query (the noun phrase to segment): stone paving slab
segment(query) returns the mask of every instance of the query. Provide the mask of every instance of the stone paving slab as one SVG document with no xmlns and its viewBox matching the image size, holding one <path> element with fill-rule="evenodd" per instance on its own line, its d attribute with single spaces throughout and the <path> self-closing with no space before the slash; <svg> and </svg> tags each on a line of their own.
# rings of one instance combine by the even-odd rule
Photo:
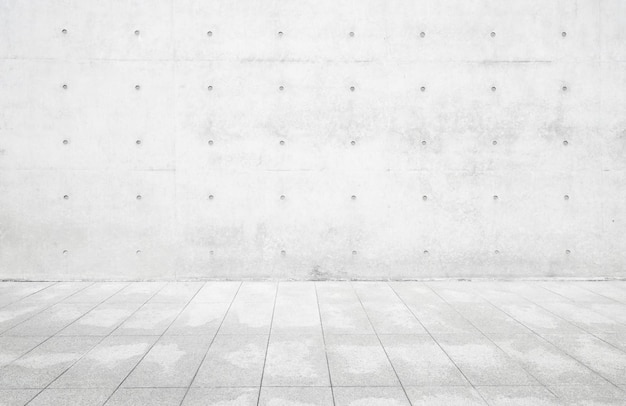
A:
<svg viewBox="0 0 626 406">
<path fill-rule="evenodd" d="M 626 405 L 626 283 L 621 281 L 590 282 L 586 281 L 274 282 L 205 282 L 47 282 L 0 282 L 0 405 L 213 405 L 226 406 L 359 405 Z"/>
</svg>

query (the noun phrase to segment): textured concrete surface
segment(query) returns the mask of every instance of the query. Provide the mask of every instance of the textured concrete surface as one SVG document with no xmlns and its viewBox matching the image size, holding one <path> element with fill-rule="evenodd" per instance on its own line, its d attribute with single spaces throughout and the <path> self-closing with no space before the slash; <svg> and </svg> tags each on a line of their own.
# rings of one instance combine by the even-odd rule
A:
<svg viewBox="0 0 626 406">
<path fill-rule="evenodd" d="M 4 0 L 0 2 L 0 278 L 40 280 L 132 280 L 189 278 L 402 279 L 441 277 L 626 276 L 626 46 L 626 3 L 622 0 L 366 0 L 236 1 L 166 0 L 107 2 L 96 0 Z"/>
<path fill-rule="evenodd" d="M 328 282 L 74 283 L 0 283 L 0 406 L 79 404 L 83 406 L 100 405 L 227 406 L 313 406 L 596 405 L 626 405 L 626 282 Z M 242 305 L 270 307 L 269 322 L 258 321 L 237 310 Z M 45 314 L 50 321 L 38 330 L 32 322 Z M 76 312 L 49 312 L 72 305 Z M 381 314 L 400 314 L 381 323 Z M 154 318 L 154 305 L 167 316 Z M 291 318 L 284 317 L 289 306 L 295 310 Z M 141 299 L 132 293 L 145 292 Z"/>
</svg>

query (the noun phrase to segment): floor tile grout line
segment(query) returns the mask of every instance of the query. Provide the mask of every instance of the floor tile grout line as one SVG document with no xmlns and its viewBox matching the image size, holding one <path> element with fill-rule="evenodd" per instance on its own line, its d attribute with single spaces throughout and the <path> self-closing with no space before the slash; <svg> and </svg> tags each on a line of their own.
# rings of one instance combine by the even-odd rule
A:
<svg viewBox="0 0 626 406">
<path fill-rule="evenodd" d="M 461 313 L 434 289 L 430 285 L 425 285 L 432 291 L 445 303 L 455 312 L 468 322 L 471 325 L 483 336 L 490 342 L 495 346 L 510 360 L 516 365 L 518 366 L 530 376 L 538 383 L 551 393 L 557 398 L 556 394 L 551 391 L 548 386 L 544 382 L 540 380 L 532 373 L 522 364 L 513 358 L 503 349 L 490 337 L 481 329 L 477 326 L 469 319 Z"/>
<path fill-rule="evenodd" d="M 523 295 L 518 295 L 528 302 L 537 306 L 556 317 L 561 320 L 569 324 L 587 334 L 591 335 L 599 340 L 612 347 L 620 352 L 626 353 L 626 350 L 616 346 L 600 337 L 595 333 L 588 330 L 558 314 L 545 307 L 541 304 L 532 300 L 532 299 L 527 297 Z M 605 334 L 610 334 L 609 332 Z"/>
<path fill-rule="evenodd" d="M 60 282 L 56 281 L 58 282 L 51 282 L 46 286 L 32 293 L 22 297 L 12 302 L 10 302 L 2 306 L 0 306 L 0 310 L 4 309 L 4 308 L 14 304 L 18 303 L 23 300 L 47 289 L 60 283 Z M 28 282 L 19 282 L 22 283 L 30 283 Z"/>
<path fill-rule="evenodd" d="M 68 324 L 55 334 L 56 335 L 58 334 L 78 321 L 97 308 L 101 305 L 105 303 L 110 299 L 126 288 L 131 284 L 129 283 L 124 286 L 100 302 L 95 306 L 90 309 L 82 315 Z"/>
<path fill-rule="evenodd" d="M 353 282 L 349 281 L 351 288 L 358 300 L 362 309 L 365 314 L 372 329 L 393 371 L 408 402 L 410 406 L 412 406 L 412 403 L 400 378 L 388 354 L 386 349 L 383 344 L 374 325 L 371 320 L 369 315 L 363 304 L 362 300 L 354 286 Z"/>
<path fill-rule="evenodd" d="M 137 367 L 154 347 L 163 337 L 176 320 L 184 310 L 188 307 L 191 302 L 202 289 L 206 284 L 208 282 L 204 282 L 196 291 L 167 326 L 153 343 L 149 347 L 131 369 L 121 381 L 109 396 L 103 404 L 103 406 L 106 405 L 113 396 L 122 386 L 129 376 L 134 372 Z M 180 282 L 171 282 L 165 285 L 163 289 L 171 284 L 182 283 Z"/>
<path fill-rule="evenodd" d="M 564 296 L 557 292 L 555 292 L 541 285 L 538 285 L 539 287 L 544 289 L 559 296 L 565 298 L 569 305 L 570 304 L 576 306 L 574 307 L 578 307 L 581 303 L 574 300 L 565 296 Z M 611 320 L 617 324 L 624 326 L 626 326 L 626 323 L 616 320 L 609 316 L 607 316 L 594 310 L 590 309 L 584 309 L 586 310 L 596 314 L 599 316 L 604 317 Z M 621 302 L 615 301 L 616 303 L 621 304 Z M 594 294 L 596 293 L 594 292 L 590 292 Z M 605 296 L 599 295 L 597 295 L 603 297 Z M 614 299 L 608 298 L 606 298 L 612 300 Z"/>
<path fill-rule="evenodd" d="M 559 315 L 542 306 L 542 305 L 538 303 L 533 301 L 525 296 L 521 295 L 523 299 L 537 306 L 551 314 L 557 318 L 562 320 L 567 323 L 580 330 L 584 333 L 592 336 L 611 347 L 619 351 L 619 352 L 626 353 L 626 351 L 599 337 L 595 334 L 571 322 Z M 603 375 L 592 368 L 574 355 L 562 350 L 564 352 L 574 359 L 588 368 L 592 370 L 601 376 L 606 380 L 612 385 L 618 387 L 618 384 L 614 383 Z M 543 337 L 544 340 L 549 341 Z"/>
<path fill-rule="evenodd" d="M 5 333 L 14 328 L 28 321 L 56 305 L 69 298 L 96 284 L 98 282 L 94 282 L 80 289 L 72 293 L 53 303 L 30 316 L 18 323 L 0 332 L 0 336 L 4 335 Z"/>
<path fill-rule="evenodd" d="M 26 319 L 14 326 L 0 333 L 0 338 L 7 331 L 27 321 L 40 314 L 69 297 L 86 289 L 94 284 L 95 282 L 65 297 L 58 302 L 55 303 L 46 308 L 30 317 Z M 47 338 L 24 353 L 17 358 L 13 360 L 9 363 L 2 366 L 0 369 L 12 364 L 16 361 L 31 353 L 33 351 L 51 339 L 54 336 L 48 336 Z"/>
<path fill-rule="evenodd" d="M 541 334 L 530 327 L 526 326 L 525 324 L 518 320 L 512 315 L 511 315 L 504 310 L 498 308 L 496 304 L 492 303 L 488 298 L 484 298 L 487 302 L 509 317 L 515 320 L 519 323 L 523 325 L 536 336 L 541 340 L 546 343 L 550 346 L 555 348 L 558 352 L 563 354 L 590 371 L 595 374 L 608 383 L 614 386 L 617 386 L 597 371 L 576 358 L 567 352 L 563 349 L 558 347 L 553 343 L 546 339 Z M 550 385 L 546 384 L 546 386 L 556 386 L 554 385 Z M 519 298 L 523 300 L 528 300 L 523 298 Z"/>
<path fill-rule="evenodd" d="M 456 362 L 448 353 L 439 342 L 427 328 L 408 305 L 405 301 L 395 289 L 387 281 L 387 284 L 403 304 L 420 324 L 433 341 L 448 358 L 452 364 L 456 367 L 459 372 L 474 390 L 478 394 L 485 404 L 486 405 L 490 405 L 474 384 L 466 375 Z"/>
<path fill-rule="evenodd" d="M 317 289 L 317 282 L 313 281 L 314 288 L 316 299 L 321 330 L 323 343 L 328 372 L 329 377 L 329 381 L 331 393 L 333 404 L 335 406 L 336 404 L 333 385 L 332 380 L 332 375 L 330 369 L 328 354 L 328 348 L 326 343 L 326 339 L 324 330 L 320 304 L 319 301 L 319 297 Z"/>
<path fill-rule="evenodd" d="M 208 346 L 203 356 L 198 365 L 194 374 L 191 379 L 186 391 L 181 400 L 180 405 L 183 404 L 188 394 L 191 389 L 196 378 L 201 368 L 204 363 L 209 352 L 231 308 L 244 282 L 240 282 L 235 293 L 232 298 L 228 307 L 224 313 L 223 317 Z"/>
<path fill-rule="evenodd" d="M 535 285 L 539 286 L 539 287 L 548 291 L 565 299 L 569 302 L 576 303 L 581 303 L 571 298 L 553 290 L 546 286 L 542 283 L 536 283 Z M 623 304 L 625 304 L 617 300 L 610 297 L 605 296 L 597 292 L 587 289 L 583 287 L 579 287 L 575 285 L 572 285 L 580 289 L 585 290 L 597 296 L 602 297 L 616 303 Z"/>
<path fill-rule="evenodd" d="M 263 384 L 263 382 L 269 347 L 275 312 L 276 307 L 276 303 L 280 286 L 280 282 L 276 282 L 276 289 L 273 306 L 272 314 L 271 318 L 269 331 L 266 348 L 261 377 L 259 388 L 259 395 L 257 399 L 257 406 L 259 406 Z"/>
<path fill-rule="evenodd" d="M 94 310 L 101 305 L 114 296 L 122 290 L 129 285 L 126 285 L 115 292 L 94 305 L 86 311 L 81 315 L 67 324 L 65 325 L 54 333 L 48 336 L 50 338 L 55 337 L 64 330 Z M 92 304 L 90 303 L 64 303 L 61 301 L 53 306 L 64 304 L 70 305 L 85 304 Z M 9 335 L 5 337 L 19 337 L 23 335 L 17 335 L 13 336 Z M 2 334 L 9 332 L 12 328 L 6 331 Z M 79 334 L 80 335 L 70 335 L 73 336 L 83 336 Z M 95 335 L 96 338 L 101 335 Z"/>
<path fill-rule="evenodd" d="M 611 297 L 606 296 L 589 288 L 585 286 L 580 286 L 574 285 L 582 289 L 587 290 L 587 291 L 595 294 L 599 296 L 604 297 L 615 302 L 619 304 L 626 305 L 626 300 L 623 302 L 619 300 L 615 299 Z M 625 296 L 626 298 L 626 294 L 625 292 Z"/>
<path fill-rule="evenodd" d="M 51 381 L 32 398 L 25 404 L 27 405 L 31 402 L 45 390 L 47 389 L 70 369 L 107 338 L 109 337 L 116 328 L 127 320 L 143 306 L 143 304 L 121 321 L 105 336 L 91 336 L 94 337 L 102 337 L 93 346 L 73 362 Z M 116 295 L 130 285 L 129 283 L 103 300 L 80 317 L 58 331 L 49 338 L 51 338 L 56 336 L 69 326 L 90 312 Z M 146 300 L 144 304 L 148 302 L 153 296 L 160 292 L 161 288 Z"/>
</svg>

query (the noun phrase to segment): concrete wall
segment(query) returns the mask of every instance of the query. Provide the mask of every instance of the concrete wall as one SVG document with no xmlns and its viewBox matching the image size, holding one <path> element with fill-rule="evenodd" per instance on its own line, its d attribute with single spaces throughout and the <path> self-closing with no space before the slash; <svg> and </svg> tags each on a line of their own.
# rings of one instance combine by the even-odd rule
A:
<svg viewBox="0 0 626 406">
<path fill-rule="evenodd" d="M 49 279 L 265 278 L 364 278 L 626 276 L 626 2 L 622 0 L 212 0 L 56 0 L 0 0 L 0 278 Z"/>
</svg>

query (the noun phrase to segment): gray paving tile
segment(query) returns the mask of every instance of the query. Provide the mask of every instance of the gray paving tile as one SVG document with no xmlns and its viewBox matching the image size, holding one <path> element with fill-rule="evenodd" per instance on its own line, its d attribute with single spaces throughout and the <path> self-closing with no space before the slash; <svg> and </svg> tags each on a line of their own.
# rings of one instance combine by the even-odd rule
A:
<svg viewBox="0 0 626 406">
<path fill-rule="evenodd" d="M 335 405 L 338 406 L 401 406 L 410 406 L 408 399 L 401 387 L 338 387 L 334 389 Z"/>
<path fill-rule="evenodd" d="M 321 332 L 321 327 L 317 299 L 315 291 L 315 287 L 312 283 L 292 282 L 281 282 L 278 289 L 272 327 L 272 333 L 291 333 L 317 334 Z"/>
<path fill-rule="evenodd" d="M 418 320 L 404 304 L 398 300 L 392 300 L 390 301 L 367 301 L 363 302 L 363 306 L 375 331 L 379 334 L 427 334 L 427 332 Z"/>
<path fill-rule="evenodd" d="M 523 335 L 498 335 L 491 338 L 505 353 L 516 361 L 544 385 L 584 384 L 591 385 L 604 384 L 605 380 L 588 368 L 554 346 L 533 334 Z"/>
<path fill-rule="evenodd" d="M 609 319 L 614 320 L 622 324 L 626 324 L 626 304 L 618 303 L 585 303 L 588 309 Z"/>
<path fill-rule="evenodd" d="M 626 404 L 626 391 L 609 384 L 604 385 L 592 386 L 577 385 L 555 386 L 548 387 L 561 401 L 563 405 L 574 406 L 622 406 Z"/>
<path fill-rule="evenodd" d="M 166 335 L 214 335 L 217 331 L 225 316 L 230 303 L 208 302 L 190 303 L 176 319 L 166 333 Z"/>
<path fill-rule="evenodd" d="M 374 334 L 374 331 L 362 305 L 357 301 L 338 303 L 324 303 L 320 302 L 320 311 L 325 334 Z"/>
<path fill-rule="evenodd" d="M 455 309 L 473 325 L 482 332 L 488 335 L 492 334 L 507 333 L 516 333 L 521 334 L 530 333 L 529 329 L 505 313 L 499 310 L 490 304 L 480 303 L 464 303 L 455 305 Z"/>
<path fill-rule="evenodd" d="M 445 302 L 439 302 L 435 303 L 426 303 L 417 305 L 409 304 L 409 307 L 415 315 L 429 332 L 434 335 L 443 334 L 462 334 L 466 333 L 475 334 L 480 332 L 477 329 L 453 308 Z"/>
<path fill-rule="evenodd" d="M 539 285 L 551 291 L 574 302 L 601 303 L 611 303 L 614 301 L 609 298 L 592 291 L 576 285 L 575 283 L 564 281 L 549 281 L 547 282 L 540 282 Z"/>
<path fill-rule="evenodd" d="M 185 387 L 189 386 L 210 344 L 212 337 L 200 336 L 165 336 L 159 339 L 124 382 L 123 387 Z"/>
<path fill-rule="evenodd" d="M 0 308 L 34 294 L 55 284 L 51 282 L 2 282 L 0 285 Z"/>
<path fill-rule="evenodd" d="M 548 303 L 544 305 L 546 309 L 573 324 L 588 332 L 595 333 L 607 333 L 626 334 L 626 325 L 620 323 L 589 309 L 587 303 L 578 304 L 572 303 Z"/>
<path fill-rule="evenodd" d="M 181 303 L 151 303 L 143 306 L 112 333 L 114 335 L 161 335 L 178 315 L 185 306 Z"/>
<path fill-rule="evenodd" d="M 268 337 L 263 335 L 217 335 L 207 354 L 205 359 L 200 368 L 192 386 L 207 387 L 250 386 L 260 386 L 266 351 Z"/>
<path fill-rule="evenodd" d="M 313 335 L 281 335 L 271 334 L 262 384 L 266 386 L 330 386 L 324 343 L 321 334 Z"/>
<path fill-rule="evenodd" d="M 393 303 L 400 300 L 396 294 L 386 282 L 379 282 L 369 281 L 367 282 L 351 282 L 352 287 L 362 302 Z"/>
<path fill-rule="evenodd" d="M 419 306 L 427 304 L 438 304 L 444 301 L 430 288 L 422 282 L 389 282 L 388 284 L 396 293 L 407 306 Z"/>
<path fill-rule="evenodd" d="M 109 298 L 127 286 L 128 286 L 128 282 L 97 282 L 75 294 L 68 297 L 63 300 L 62 303 L 86 303 L 97 304 Z"/>
<path fill-rule="evenodd" d="M 604 341 L 625 352 L 626 352 L 626 334 L 595 334 L 598 338 Z"/>
<path fill-rule="evenodd" d="M 424 284 L 436 292 L 436 294 L 443 298 L 447 302 L 451 304 L 459 304 L 463 303 L 470 304 L 485 304 L 485 300 L 474 290 L 474 282 L 466 281 L 437 281 L 433 282 L 425 282 Z"/>
<path fill-rule="evenodd" d="M 615 384 L 626 384 L 626 353 L 617 349 L 595 337 L 588 334 L 581 335 L 544 335 L 546 339 L 562 350 L 571 355 L 585 365 L 594 370 L 610 381 Z"/>
<path fill-rule="evenodd" d="M 327 350 L 333 386 L 399 386 L 400 384 L 385 353 L 376 336 L 372 335 L 330 335 L 326 337 Z"/>
<path fill-rule="evenodd" d="M 243 282 L 235 298 L 235 302 L 240 303 L 273 303 L 275 298 L 278 286 L 277 282 Z"/>
<path fill-rule="evenodd" d="M 137 303 L 142 304 L 147 301 L 167 284 L 164 282 L 133 282 L 123 289 L 107 300 L 107 303 Z"/>
<path fill-rule="evenodd" d="M 192 300 L 192 303 L 231 303 L 233 300 L 241 284 L 239 281 L 220 281 L 218 282 L 207 282 L 198 292 Z"/>
<path fill-rule="evenodd" d="M 113 394 L 105 406 L 132 406 L 139 405 L 162 406 L 179 406 L 186 391 L 186 388 L 121 388 Z"/>
<path fill-rule="evenodd" d="M 465 386 L 430 386 L 404 387 L 413 406 L 486 406 L 487 404 L 473 387 Z"/>
<path fill-rule="evenodd" d="M 551 313 L 538 305 L 525 301 L 525 302 L 501 304 L 497 307 L 530 329 L 540 334 L 549 334 L 553 333 L 568 334 L 579 334 L 584 332 L 580 328 Z"/>
<path fill-rule="evenodd" d="M 562 405 L 559 399 L 543 386 L 480 386 L 476 388 L 491 406 L 553 406 Z"/>
<path fill-rule="evenodd" d="M 47 336 L 38 336 L 18 337 L 0 336 L 0 367 L 13 361 L 26 353 L 47 339 Z"/>
<path fill-rule="evenodd" d="M 185 304 L 189 302 L 200 289 L 204 286 L 204 282 L 170 282 L 154 296 L 150 299 L 149 303 L 174 303 Z"/>
<path fill-rule="evenodd" d="M 436 338 L 445 351 L 473 385 L 538 385 L 539 383 L 521 367 L 518 363 L 508 356 L 494 344 L 486 338 L 480 335 L 467 334 L 465 335 L 442 335 Z"/>
<path fill-rule="evenodd" d="M 73 322 L 58 333 L 60 335 L 95 335 L 104 336 L 109 334 L 118 326 L 128 318 L 138 309 L 141 304 L 137 303 L 107 303 L 105 302 Z"/>
<path fill-rule="evenodd" d="M 3 335 L 8 336 L 50 336 L 55 334 L 81 317 L 86 313 L 93 308 L 94 304 L 84 303 L 68 304 L 62 303 L 53 306 L 7 331 Z"/>
<path fill-rule="evenodd" d="M 113 389 L 45 389 L 34 399 L 27 405 L 32 406 L 70 405 L 92 406 L 101 406 L 106 401 L 113 391 Z"/>
<path fill-rule="evenodd" d="M 626 304 L 626 289 L 619 287 L 616 282 L 605 282 L 588 281 L 584 282 L 578 282 L 572 283 L 575 285 L 591 291 L 614 300 L 623 304 Z"/>
<path fill-rule="evenodd" d="M 34 316 L 46 308 L 36 304 L 26 304 L 23 302 L 18 302 L 7 306 L 0 310 L 0 333 L 4 332 Z"/>
<path fill-rule="evenodd" d="M 262 387 L 258 406 L 333 406 L 333 402 L 332 393 L 330 387 Z"/>
<path fill-rule="evenodd" d="M 401 381 L 404 386 L 449 385 L 470 385 L 459 370 L 434 340 L 430 336 L 416 335 L 387 335 L 379 337 Z"/>
<path fill-rule="evenodd" d="M 132 336 L 111 336 L 106 338 L 69 369 L 52 384 L 51 388 L 113 388 L 117 387 L 148 350 L 158 337 L 152 336 L 148 337 Z"/>
<path fill-rule="evenodd" d="M 315 282 L 318 299 L 320 304 L 329 304 L 352 303 L 358 302 L 358 298 L 353 288 L 349 283 L 343 282 Z"/>
<path fill-rule="evenodd" d="M 0 388 L 43 388 L 51 382 L 85 353 L 95 346 L 99 339 L 94 337 L 53 337 L 22 357 L 10 364 L 0 368 Z"/>
<path fill-rule="evenodd" d="M 39 389 L 0 389 L 0 406 L 23 406 L 39 392 Z"/>
<path fill-rule="evenodd" d="M 276 303 L 272 327 L 272 333 L 282 334 L 283 333 L 303 333 L 307 334 L 321 333 L 321 327 L 318 307 L 316 302 L 305 302 L 301 300 L 295 300 L 288 302 L 284 300 Z"/>
<path fill-rule="evenodd" d="M 233 303 L 225 318 L 222 326 L 218 334 L 269 334 L 272 317 L 274 302 L 273 304 L 273 297 L 271 302 L 237 302 Z"/>
<path fill-rule="evenodd" d="M 259 395 L 259 387 L 240 388 L 235 387 L 231 388 L 191 388 L 181 406 L 257 406 L 257 402 Z"/>
<path fill-rule="evenodd" d="M 46 307 L 52 305 L 70 297 L 75 294 L 76 294 L 92 285 L 92 282 L 59 282 L 47 289 L 41 291 L 20 301 L 20 304 L 27 305 L 34 305 L 42 307 Z"/>
</svg>

